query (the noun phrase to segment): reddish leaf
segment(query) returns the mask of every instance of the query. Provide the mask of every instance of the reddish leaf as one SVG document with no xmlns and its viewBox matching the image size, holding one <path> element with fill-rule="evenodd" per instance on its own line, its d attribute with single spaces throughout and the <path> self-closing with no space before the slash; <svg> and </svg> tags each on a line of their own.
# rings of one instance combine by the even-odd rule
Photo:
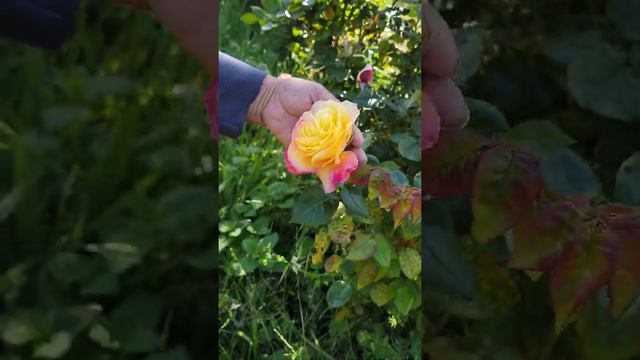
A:
<svg viewBox="0 0 640 360">
<path fill-rule="evenodd" d="M 450 130 L 441 132 L 439 143 L 434 147 L 422 152 L 422 175 L 424 191 L 433 195 L 443 197 L 452 197 L 470 193 L 472 188 L 474 172 L 487 141 L 483 137 L 468 130 Z"/>
<path fill-rule="evenodd" d="M 370 175 L 368 188 L 369 194 L 368 196 L 370 200 L 377 198 L 379 198 L 381 208 L 389 209 L 396 203 L 398 196 L 398 190 L 394 185 L 388 173 L 381 169 L 374 169 Z"/>
<path fill-rule="evenodd" d="M 567 252 L 561 258 L 551 274 L 550 285 L 551 294 L 556 318 L 556 327 L 558 331 L 563 328 L 572 314 L 604 285 L 608 282 L 612 275 L 615 256 L 610 246 L 610 240 L 607 233 L 599 232 L 592 234 L 590 239 L 583 244 L 579 242 L 574 242 Z"/>
<path fill-rule="evenodd" d="M 608 231 L 611 235 L 617 249 L 618 257 L 618 262 L 612 278 L 609 283 L 608 291 L 610 302 L 611 310 L 614 316 L 620 316 L 640 293 L 640 220 L 635 213 L 638 209 L 612 204 L 598 207 L 598 211 L 602 216 L 606 216 L 606 221 L 609 227 Z"/>
<path fill-rule="evenodd" d="M 472 206 L 474 217 L 472 228 L 472 234 L 479 242 L 484 242 L 497 236 L 512 226 L 530 212 L 541 191 L 542 183 L 537 159 L 525 152 L 507 146 L 497 146 L 487 151 L 479 162 L 473 188 L 473 195 Z"/>
<path fill-rule="evenodd" d="M 412 202 L 410 198 L 404 196 L 394 204 L 391 208 L 394 221 L 394 229 L 403 221 L 403 219 L 407 216 L 412 212 Z"/>
<path fill-rule="evenodd" d="M 372 167 L 368 165 L 363 165 L 365 166 L 360 167 L 350 174 L 347 184 L 351 184 L 359 186 L 363 186 L 368 184 L 370 174 L 372 170 Z"/>
<path fill-rule="evenodd" d="M 573 237 L 575 230 L 575 223 L 577 219 L 577 214 L 572 204 L 565 202 L 558 202 L 540 208 L 537 213 L 529 216 L 514 227 L 514 248 L 510 265 L 511 267 L 528 270 L 548 271 L 552 268 L 560 256 L 565 246 Z"/>
<path fill-rule="evenodd" d="M 589 199 L 584 195 L 571 195 L 573 196 L 569 196 L 568 201 L 579 211 L 585 213 L 590 212 L 592 208 Z"/>
<path fill-rule="evenodd" d="M 413 198 L 413 204 L 412 215 L 412 220 L 414 224 L 421 220 L 421 209 L 422 199 L 421 190 L 417 188 L 413 188 L 412 190 Z"/>
<path fill-rule="evenodd" d="M 603 204 L 605 205 L 598 206 L 596 210 L 599 217 L 606 222 L 608 226 L 614 229 L 635 229 L 640 221 L 640 210 L 639 208 L 627 206 L 619 204 Z"/>
<path fill-rule="evenodd" d="M 380 193 L 379 201 L 380 199 L 380 207 L 384 209 L 392 209 L 399 201 L 402 195 L 401 194 L 402 188 L 398 187 L 393 186 L 393 187 L 386 188 L 381 185 L 379 189 Z"/>
</svg>

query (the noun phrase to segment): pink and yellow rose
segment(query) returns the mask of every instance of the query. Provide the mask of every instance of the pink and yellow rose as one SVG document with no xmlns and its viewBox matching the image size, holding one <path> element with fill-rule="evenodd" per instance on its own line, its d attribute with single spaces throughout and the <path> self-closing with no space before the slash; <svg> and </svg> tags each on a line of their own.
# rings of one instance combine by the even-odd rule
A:
<svg viewBox="0 0 640 360">
<path fill-rule="evenodd" d="M 337 184 L 344 182 L 348 179 L 351 173 L 358 168 L 358 159 L 352 151 L 345 150 L 351 140 L 353 134 L 355 121 L 359 115 L 359 111 L 356 105 L 348 101 L 323 100 L 315 102 L 310 111 L 303 114 L 294 127 L 291 141 L 284 153 L 285 161 L 288 171 L 294 174 L 304 174 L 315 173 L 321 180 L 325 193 L 334 192 Z"/>
</svg>

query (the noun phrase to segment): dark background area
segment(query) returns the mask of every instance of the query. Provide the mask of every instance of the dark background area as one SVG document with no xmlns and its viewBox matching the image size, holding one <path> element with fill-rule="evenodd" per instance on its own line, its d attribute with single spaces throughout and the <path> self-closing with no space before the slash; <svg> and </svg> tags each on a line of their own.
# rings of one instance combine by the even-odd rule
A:
<svg viewBox="0 0 640 360">
<path fill-rule="evenodd" d="M 215 228 L 216 162 L 202 97 L 210 79 L 150 14 L 98 1 L 83 2 L 76 16 L 74 33 L 57 54 L 0 39 L 0 267 L 0 358 L 4 360 L 33 358 L 86 359 L 209 359 L 215 351 L 216 241 Z"/>
</svg>

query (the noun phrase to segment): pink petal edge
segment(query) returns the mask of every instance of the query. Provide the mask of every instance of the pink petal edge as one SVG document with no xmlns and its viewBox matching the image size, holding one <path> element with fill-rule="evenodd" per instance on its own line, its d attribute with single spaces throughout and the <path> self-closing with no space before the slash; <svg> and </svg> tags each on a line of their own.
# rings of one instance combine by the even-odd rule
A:
<svg viewBox="0 0 640 360">
<path fill-rule="evenodd" d="M 330 193 L 335 191 L 337 184 L 347 181 L 351 173 L 357 169 L 358 165 L 358 161 L 356 155 L 350 151 L 346 151 L 341 154 L 340 162 L 337 164 L 327 166 L 322 168 L 317 171 L 317 174 L 322 182 L 325 193 Z"/>
</svg>

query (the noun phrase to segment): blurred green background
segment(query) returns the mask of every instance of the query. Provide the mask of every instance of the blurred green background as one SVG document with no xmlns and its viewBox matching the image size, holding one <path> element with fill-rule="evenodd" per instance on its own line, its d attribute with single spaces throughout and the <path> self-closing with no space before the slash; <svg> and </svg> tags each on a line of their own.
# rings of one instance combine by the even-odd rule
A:
<svg viewBox="0 0 640 360">
<path fill-rule="evenodd" d="M 0 359 L 54 358 L 59 359 L 205 359 L 214 354 L 216 278 L 216 160 L 202 97 L 210 79 L 150 14 L 98 1 L 81 2 L 73 35 L 57 54 L 0 39 L 0 247 Z"/>
</svg>

